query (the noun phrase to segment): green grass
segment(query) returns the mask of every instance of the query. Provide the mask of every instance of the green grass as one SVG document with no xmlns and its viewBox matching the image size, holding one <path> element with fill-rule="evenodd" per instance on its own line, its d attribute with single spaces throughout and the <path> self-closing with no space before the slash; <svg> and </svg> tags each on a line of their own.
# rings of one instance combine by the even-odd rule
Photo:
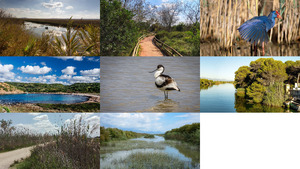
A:
<svg viewBox="0 0 300 169">
<path fill-rule="evenodd" d="M 155 136 L 151 134 L 147 134 L 149 135 L 144 136 L 144 138 L 155 138 Z"/>
<path fill-rule="evenodd" d="M 193 43 L 193 36 L 192 32 L 188 31 L 184 32 L 175 31 L 169 32 L 165 31 L 161 31 L 156 34 L 156 36 L 157 38 L 169 46 L 173 48 L 178 51 L 178 52 L 184 56 L 197 56 L 200 54 L 198 53 L 193 53 L 194 48 Z M 200 49 L 200 45 L 199 43 L 199 47 Z"/>
<path fill-rule="evenodd" d="M 158 169 L 167 168 L 174 169 L 178 168 L 183 169 L 189 168 L 187 163 L 176 158 L 168 155 L 164 153 L 152 152 L 143 153 L 141 152 L 136 152 L 138 153 L 133 153 L 127 157 L 128 158 L 113 161 L 112 163 L 116 164 L 122 168 L 129 168 L 146 169 L 150 169 L 148 168 L 154 169 Z"/>
<path fill-rule="evenodd" d="M 43 111 L 47 111 L 52 110 L 60 112 L 96 112 L 100 111 L 100 103 L 90 103 L 72 104 L 45 104 L 39 103 L 36 105 L 44 109 L 43 110 Z"/>
</svg>

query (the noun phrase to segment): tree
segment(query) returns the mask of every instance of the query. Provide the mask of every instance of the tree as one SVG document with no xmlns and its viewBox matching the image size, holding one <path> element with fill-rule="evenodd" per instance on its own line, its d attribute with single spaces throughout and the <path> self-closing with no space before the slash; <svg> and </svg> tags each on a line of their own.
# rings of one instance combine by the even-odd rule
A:
<svg viewBox="0 0 300 169">
<path fill-rule="evenodd" d="M 246 92 L 247 96 L 251 99 L 256 103 L 260 103 L 262 102 L 265 90 L 265 87 L 261 84 L 257 83 L 259 82 L 255 82 L 253 83 L 247 88 Z"/>
<path fill-rule="evenodd" d="M 243 66 L 239 68 L 235 73 L 235 87 L 238 88 L 245 88 L 250 82 L 250 77 L 249 75 L 251 74 L 250 69 L 251 68 L 247 66 Z"/>
<path fill-rule="evenodd" d="M 200 21 L 200 2 L 199 0 L 196 0 L 192 1 L 186 1 L 184 5 L 184 10 L 183 10 L 185 14 L 189 21 L 193 24 L 199 23 Z"/>
<path fill-rule="evenodd" d="M 162 4 L 162 6 L 158 11 L 160 23 L 170 31 L 171 31 L 172 25 L 176 23 L 179 19 L 178 16 L 182 10 L 181 5 L 183 4 L 179 1 L 175 1 L 175 2 L 164 4 Z"/>
<path fill-rule="evenodd" d="M 287 61 L 285 62 L 286 66 L 286 73 L 288 74 L 287 83 L 291 84 L 295 84 L 297 82 L 298 74 L 300 71 L 300 60 L 296 60 L 298 61 L 293 62 L 295 61 Z"/>
<path fill-rule="evenodd" d="M 287 79 L 286 69 L 286 65 L 281 61 L 277 61 L 272 58 L 261 58 L 254 61 L 253 60 L 250 64 L 251 71 L 255 73 L 256 75 L 256 81 L 257 81 L 263 85 L 266 86 L 272 85 L 276 82 L 282 82 Z"/>
<path fill-rule="evenodd" d="M 121 1 L 115 0 L 110 1 L 108 0 L 101 0 L 100 7 L 101 7 L 100 14 L 101 12 L 100 25 L 100 35 L 101 43 L 100 50 L 102 56 L 120 56 L 129 55 L 132 49 L 135 45 L 139 35 L 138 30 L 136 24 L 133 20 L 133 13 L 122 7 Z"/>
<path fill-rule="evenodd" d="M 10 126 L 12 125 L 12 120 L 6 120 L 2 119 L 1 121 L 0 119 L 1 126 L 0 130 L 0 134 L 11 134 L 12 131 L 15 130 L 15 127 Z"/>
</svg>

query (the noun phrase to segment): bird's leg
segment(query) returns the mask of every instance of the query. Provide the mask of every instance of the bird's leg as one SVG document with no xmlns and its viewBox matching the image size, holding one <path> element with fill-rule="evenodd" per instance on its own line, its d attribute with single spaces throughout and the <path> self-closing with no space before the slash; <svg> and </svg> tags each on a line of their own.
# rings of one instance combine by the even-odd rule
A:
<svg viewBox="0 0 300 169">
<path fill-rule="evenodd" d="M 253 47 L 251 43 L 250 50 L 251 56 L 253 56 Z"/>
<path fill-rule="evenodd" d="M 254 56 L 257 56 L 257 45 L 254 45 Z"/>
<path fill-rule="evenodd" d="M 166 91 L 164 91 L 165 101 L 167 98 Z"/>
<path fill-rule="evenodd" d="M 168 91 L 166 91 L 167 95 L 167 100 L 168 98 Z"/>
<path fill-rule="evenodd" d="M 262 42 L 262 56 L 266 55 L 265 54 L 264 47 L 264 42 Z"/>
</svg>

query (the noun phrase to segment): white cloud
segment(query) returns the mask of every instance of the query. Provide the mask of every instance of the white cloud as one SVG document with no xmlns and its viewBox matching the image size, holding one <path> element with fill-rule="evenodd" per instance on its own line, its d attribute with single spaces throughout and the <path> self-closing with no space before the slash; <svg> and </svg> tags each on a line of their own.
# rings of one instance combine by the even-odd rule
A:
<svg viewBox="0 0 300 169">
<path fill-rule="evenodd" d="M 44 66 L 46 66 L 46 63 L 44 62 L 39 63 Z"/>
<path fill-rule="evenodd" d="M 73 71 L 77 68 L 72 66 L 67 66 L 65 69 L 61 70 L 62 73 L 68 75 L 76 75 L 77 73 Z"/>
<path fill-rule="evenodd" d="M 83 59 L 83 57 L 81 56 L 73 56 L 75 57 L 63 56 L 65 57 L 61 56 L 63 57 L 56 57 L 54 58 L 65 60 L 72 59 L 76 61 L 82 61 Z"/>
<path fill-rule="evenodd" d="M 0 64 L 0 81 L 10 81 L 14 79 L 15 75 L 16 74 L 10 71 L 13 70 L 14 66 L 11 64 L 4 65 Z"/>
<path fill-rule="evenodd" d="M 27 65 L 26 67 L 24 66 L 18 68 L 19 71 L 20 69 L 23 73 L 34 74 L 45 74 L 49 73 L 52 69 L 46 66 L 42 67 L 38 66 L 31 66 Z"/>
<path fill-rule="evenodd" d="M 49 3 L 43 2 L 42 5 L 43 6 L 46 8 L 62 8 L 63 7 L 63 3 L 61 2 L 56 2 L 50 1 Z"/>
<path fill-rule="evenodd" d="M 102 114 L 101 115 L 101 126 L 104 124 L 118 128 L 125 128 L 130 129 L 134 128 L 134 129 L 146 132 L 162 132 L 163 128 L 163 124 L 160 121 L 161 117 L 164 116 L 164 113 L 104 113 Z"/>
<path fill-rule="evenodd" d="M 71 80 L 70 78 L 70 83 L 99 83 L 100 81 L 100 77 L 83 76 L 73 76 Z"/>
<path fill-rule="evenodd" d="M 99 62 L 100 60 L 100 58 L 97 59 L 93 57 L 88 57 L 86 58 L 90 61 Z"/>
<path fill-rule="evenodd" d="M 40 113 L 29 113 L 29 115 L 31 115 L 36 116 L 42 114 Z"/>
<path fill-rule="evenodd" d="M 26 81 L 30 82 L 41 83 L 59 83 L 56 81 L 57 77 L 56 75 L 48 75 L 46 76 L 30 77 L 25 77 Z"/>
<path fill-rule="evenodd" d="M 67 10 L 74 9 L 73 6 L 67 6 L 66 8 Z"/>
<path fill-rule="evenodd" d="M 87 70 L 82 70 L 80 71 L 81 75 L 86 76 L 100 76 L 100 68 L 93 68 L 95 69 Z"/>
<path fill-rule="evenodd" d="M 33 120 L 36 122 L 32 124 L 17 124 L 16 127 L 26 128 L 33 132 L 38 133 L 52 133 L 52 134 L 56 133 L 59 128 L 50 122 L 47 115 L 43 114 L 45 115 L 38 115 L 33 118 Z M 33 114 L 32 112 L 31 116 Z M 34 114 L 36 114 L 35 112 Z"/>
<path fill-rule="evenodd" d="M 73 77 L 70 75 L 68 75 L 64 74 L 66 75 L 62 75 L 58 78 L 60 79 L 69 80 Z"/>
</svg>

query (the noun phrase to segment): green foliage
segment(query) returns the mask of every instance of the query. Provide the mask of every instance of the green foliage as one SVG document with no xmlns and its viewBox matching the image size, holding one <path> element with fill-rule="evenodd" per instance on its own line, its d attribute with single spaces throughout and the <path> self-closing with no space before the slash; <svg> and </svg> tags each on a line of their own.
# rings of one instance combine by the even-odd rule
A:
<svg viewBox="0 0 300 169">
<path fill-rule="evenodd" d="M 6 82 L 6 83 L 16 87 L 18 89 L 28 92 L 58 92 L 77 93 L 99 93 L 100 91 L 100 84 L 98 83 L 75 83 L 71 85 L 53 84 L 32 83 L 27 83 L 11 82 Z"/>
<path fill-rule="evenodd" d="M 250 78 L 250 73 L 251 75 L 250 69 L 251 68 L 247 66 L 243 66 L 239 68 L 235 73 L 235 87 L 238 88 L 243 88 L 247 86 L 248 86 L 248 83 L 249 85 L 251 79 Z"/>
<path fill-rule="evenodd" d="M 169 131 L 166 132 L 164 136 L 166 140 L 167 139 L 173 139 L 182 141 L 189 142 L 196 145 L 200 145 L 200 123 L 195 123 L 191 124 L 185 125 L 179 128 L 173 129 Z"/>
<path fill-rule="evenodd" d="M 43 111 L 47 112 L 51 111 L 62 112 L 99 112 L 100 110 L 100 103 L 90 103 L 72 104 L 45 104 L 40 103 L 36 104 L 36 105 L 43 108 Z"/>
<path fill-rule="evenodd" d="M 143 137 L 145 138 L 155 138 L 155 136 L 151 134 L 148 134 Z"/>
<path fill-rule="evenodd" d="M 133 13 L 122 7 L 122 3 L 117 0 L 100 0 L 100 5 L 101 11 L 100 9 L 101 19 L 100 25 L 101 33 L 100 31 L 101 45 L 100 47 L 102 56 L 125 56 L 130 54 L 136 43 L 139 36 L 140 36 L 137 25 L 133 20 Z"/>
<path fill-rule="evenodd" d="M 240 67 L 235 73 L 235 82 L 236 88 L 246 88 L 246 93 L 245 97 L 256 103 L 262 103 L 269 106 L 281 106 L 286 96 L 284 94 L 284 82 L 290 82 L 295 80 L 295 77 L 300 69 L 300 63 L 297 69 L 297 62 L 287 61 L 285 64 L 281 61 L 274 60 L 273 58 L 261 58 L 250 63 L 250 67 L 246 66 Z M 239 91 L 237 91 L 238 96 L 242 96 L 242 93 Z"/>
<path fill-rule="evenodd" d="M 247 96 L 251 99 L 256 103 L 260 103 L 262 102 L 265 90 L 265 87 L 261 84 L 257 83 L 259 82 L 256 82 L 252 83 L 248 88 L 247 86 L 246 92 Z"/>
<path fill-rule="evenodd" d="M 230 81 L 215 81 L 206 79 L 202 79 L 201 77 L 200 82 L 200 89 L 207 89 L 212 86 L 215 85 L 223 84 L 228 83 L 233 83 Z"/>
<path fill-rule="evenodd" d="M 137 138 L 142 136 L 145 134 L 139 133 L 138 133 L 130 131 L 125 131 L 115 128 L 110 128 L 100 127 L 100 142 L 104 142 L 120 140 L 125 140 L 133 138 Z"/>
<path fill-rule="evenodd" d="M 284 84 L 282 83 L 276 82 L 278 83 L 274 83 L 274 84 L 267 87 L 266 88 L 266 93 L 264 97 L 263 102 L 264 104 L 270 106 L 270 105 L 277 106 L 282 106 L 285 100 L 284 89 Z"/>
<path fill-rule="evenodd" d="M 288 75 L 288 80 L 287 78 L 286 83 L 293 84 L 295 84 L 297 81 L 298 74 L 300 71 L 300 60 L 296 60 L 298 61 L 293 62 L 295 61 L 287 61 L 285 62 L 286 66 L 286 71 Z"/>
</svg>

